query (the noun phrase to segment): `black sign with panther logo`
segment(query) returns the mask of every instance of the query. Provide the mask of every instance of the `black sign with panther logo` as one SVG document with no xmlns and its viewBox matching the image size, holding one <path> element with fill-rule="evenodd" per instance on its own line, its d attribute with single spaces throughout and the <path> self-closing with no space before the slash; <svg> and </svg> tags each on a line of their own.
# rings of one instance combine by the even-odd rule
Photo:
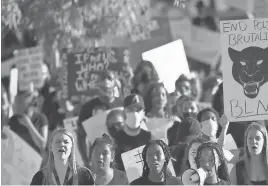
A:
<svg viewBox="0 0 268 186">
<path fill-rule="evenodd" d="M 259 47 L 255 47 L 251 46 L 253 47 L 248 47 L 240 51 L 235 50 L 229 46 L 228 51 L 231 60 L 233 61 L 232 72 L 233 77 L 243 88 L 245 96 L 246 96 L 251 99 L 256 98 L 259 93 L 261 86 L 268 82 L 268 47 L 264 49 Z"/>
</svg>

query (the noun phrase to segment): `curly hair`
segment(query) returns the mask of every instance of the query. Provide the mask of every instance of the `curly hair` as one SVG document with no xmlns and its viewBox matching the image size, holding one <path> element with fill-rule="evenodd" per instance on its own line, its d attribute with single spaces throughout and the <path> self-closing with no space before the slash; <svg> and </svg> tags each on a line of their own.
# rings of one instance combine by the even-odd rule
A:
<svg viewBox="0 0 268 186">
<path fill-rule="evenodd" d="M 169 96 L 168 92 L 165 87 L 163 83 L 154 83 L 156 84 L 152 84 L 150 88 L 144 97 L 145 109 L 145 114 L 147 114 L 152 111 L 153 105 L 153 95 L 152 95 L 154 90 L 162 88 L 164 88 L 166 93 L 167 98 L 168 100 L 168 94 Z M 165 107 L 165 110 L 167 113 L 168 109 L 168 102 Z"/>
<path fill-rule="evenodd" d="M 157 72 L 154 66 L 150 61 L 142 60 L 138 65 L 135 70 L 134 73 L 134 75 L 132 79 L 132 82 L 134 89 L 137 89 L 137 86 L 142 82 L 146 84 L 150 82 L 143 82 L 142 77 L 143 72 L 144 74 L 144 68 L 145 66 L 150 67 L 152 71 L 151 72 L 149 81 L 158 81 L 159 79 L 158 73 Z"/>
<path fill-rule="evenodd" d="M 168 146 L 164 141 L 160 140 L 150 140 L 146 145 L 143 150 L 142 153 L 142 157 L 144 161 L 142 177 L 144 178 L 148 178 L 149 174 L 149 167 L 146 161 L 146 157 L 148 149 L 151 145 L 156 144 L 160 146 L 163 150 L 165 157 L 165 161 L 164 165 L 162 169 L 162 171 L 164 174 L 164 182 L 165 186 L 167 183 L 167 179 L 171 177 L 172 175 L 170 171 L 169 169 L 168 171 L 168 164 L 170 160 L 171 156 L 170 151 Z"/>
<path fill-rule="evenodd" d="M 197 168 L 200 168 L 200 158 L 202 150 L 206 149 L 207 148 L 213 150 L 214 154 L 214 158 L 216 162 L 217 161 L 217 157 L 220 162 L 220 166 L 218 167 L 217 174 L 218 178 L 219 178 L 231 184 L 229 175 L 228 173 L 227 162 L 224 155 L 223 151 L 217 143 L 213 142 L 205 142 L 207 143 L 202 143 L 197 150 L 196 160 Z"/>
</svg>

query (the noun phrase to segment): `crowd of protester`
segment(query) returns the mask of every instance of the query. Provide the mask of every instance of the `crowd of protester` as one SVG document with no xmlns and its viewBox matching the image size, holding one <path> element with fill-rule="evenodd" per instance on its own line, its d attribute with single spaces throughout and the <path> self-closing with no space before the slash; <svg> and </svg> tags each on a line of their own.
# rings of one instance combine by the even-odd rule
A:
<svg viewBox="0 0 268 186">
<path fill-rule="evenodd" d="M 175 92 L 169 93 L 160 79 L 156 70 L 150 61 L 141 61 L 136 68 L 132 80 L 132 88 L 129 95 L 123 95 L 120 83 L 112 71 L 106 70 L 101 74 L 97 83 L 99 91 L 96 98 L 86 101 L 74 102 L 68 99 L 64 103 L 58 99 L 58 91 L 53 85 L 48 68 L 45 64 L 46 71 L 44 87 L 38 90 L 18 91 L 13 103 L 8 92 L 2 84 L 1 120 L 2 140 L 8 137 L 3 131 L 3 127 L 7 127 L 19 136 L 42 157 L 42 163 L 39 171 L 32 177 L 31 185 L 176 185 L 182 185 L 182 176 L 185 171 L 191 169 L 196 170 L 203 169 L 206 173 L 206 177 L 203 181 L 203 185 L 268 185 L 268 121 L 255 121 L 229 122 L 224 113 L 223 92 L 223 82 L 221 76 L 214 72 L 202 78 L 197 73 L 185 74 L 180 75 L 174 83 Z M 142 175 L 133 181 L 129 181 L 121 155 L 144 145 L 142 156 L 143 162 Z M 108 133 L 104 133 L 93 141 L 89 140 L 82 123 L 106 110 L 110 110 L 105 119 Z M 142 127 L 152 118 L 171 120 L 172 124 L 166 131 L 167 141 L 160 140 L 149 131 Z M 198 16 L 192 20 L 192 24 L 204 27 L 213 31 L 219 31 L 217 20 L 212 15 L 207 15 L 204 4 L 200 1 L 197 5 Z M 78 116 L 76 135 L 64 128 L 63 120 L 66 118 Z M 233 156 L 228 156 L 232 152 L 225 150 L 227 134 L 232 136 L 237 147 L 237 153 Z M 78 165 L 75 150 L 77 148 L 83 160 L 83 165 Z M 175 174 L 174 176 L 168 166 L 170 161 L 174 168 Z M 228 164 L 234 165 L 231 169 Z"/>
<path fill-rule="evenodd" d="M 204 184 L 236 184 L 240 185 L 247 184 L 268 185 L 268 148 L 267 121 L 229 122 L 223 111 L 223 82 L 220 81 L 220 77 L 208 77 L 203 83 L 204 90 L 198 92 L 194 78 L 199 78 L 182 74 L 174 84 L 175 91 L 169 94 L 163 83 L 159 82 L 159 77 L 151 62 L 142 60 L 135 71 L 133 79 L 133 89 L 130 94 L 125 97 L 116 94 L 116 79 L 113 73 L 108 70 L 104 71 L 99 80 L 99 96 L 82 104 L 78 112 L 71 115 L 78 116 L 77 129 L 77 144 L 72 133 L 63 128 L 63 120 L 67 115 L 68 109 L 62 107 L 57 99 L 56 90 L 51 87 L 48 78 L 42 90 L 18 92 L 13 105 L 13 115 L 8 117 L 8 97 L 7 92 L 2 85 L 2 127 L 8 127 L 25 141 L 44 158 L 39 171 L 34 175 L 31 184 L 36 185 L 52 184 L 105 185 L 152 185 L 156 184 L 181 185 L 181 175 L 188 169 L 197 169 L 202 168 L 208 172 Z M 142 156 L 144 163 L 141 177 L 129 183 L 121 156 L 124 153 L 144 145 Z M 103 134 L 93 142 L 89 141 L 82 123 L 100 112 L 112 109 L 106 117 L 106 123 L 108 134 Z M 174 122 L 166 132 L 168 141 L 165 142 L 156 138 L 151 132 L 141 127 L 152 118 L 167 118 Z M 224 147 L 227 134 L 231 134 L 238 148 L 238 157 L 231 158 L 226 155 Z M 77 165 L 74 148 L 78 148 L 84 162 L 84 166 Z M 172 175 L 167 165 L 171 160 L 176 175 Z M 203 100 L 210 100 L 206 106 L 202 106 Z M 233 163 L 233 168 L 229 170 L 227 163 Z M 213 82 L 211 86 L 207 86 L 208 82 Z M 2 131 L 2 140 L 6 136 Z"/>
</svg>

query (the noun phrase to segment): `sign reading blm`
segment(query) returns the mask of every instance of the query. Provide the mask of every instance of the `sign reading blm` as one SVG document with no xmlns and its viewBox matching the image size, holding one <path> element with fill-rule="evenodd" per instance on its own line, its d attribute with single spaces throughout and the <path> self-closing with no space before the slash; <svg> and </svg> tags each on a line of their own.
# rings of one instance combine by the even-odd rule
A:
<svg viewBox="0 0 268 186">
<path fill-rule="evenodd" d="M 268 19 L 252 19 L 250 20 L 221 21 L 221 44 L 223 67 L 224 107 L 225 113 L 230 121 L 240 121 L 263 120 L 268 120 L 268 50 Z"/>
<path fill-rule="evenodd" d="M 64 77 L 62 77 L 62 99 L 78 99 L 82 96 L 93 97 L 98 94 L 98 90 L 97 83 L 99 76 L 104 70 L 108 69 L 115 73 L 115 75 L 124 87 L 130 86 L 131 74 L 129 70 L 129 50 L 125 48 L 108 48 L 101 47 L 97 48 L 88 48 L 81 51 L 74 51 L 71 49 L 63 49 L 61 58 L 63 63 L 64 73 Z"/>
</svg>

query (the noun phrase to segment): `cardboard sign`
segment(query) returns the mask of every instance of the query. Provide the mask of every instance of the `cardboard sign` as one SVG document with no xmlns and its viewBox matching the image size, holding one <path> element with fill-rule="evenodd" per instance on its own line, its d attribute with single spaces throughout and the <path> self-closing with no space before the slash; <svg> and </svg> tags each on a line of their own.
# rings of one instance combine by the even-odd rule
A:
<svg viewBox="0 0 268 186">
<path fill-rule="evenodd" d="M 69 131 L 73 133 L 74 133 L 77 128 L 77 123 L 78 117 L 74 117 L 70 118 L 67 118 L 63 120 L 64 125 L 64 129 L 65 128 Z"/>
<path fill-rule="evenodd" d="M 210 65 L 215 63 L 219 58 L 220 54 L 220 35 L 218 32 L 214 32 L 202 27 L 192 26 L 191 31 L 191 38 L 188 43 L 187 39 L 184 43 L 185 49 L 187 56 L 188 56 L 203 63 L 208 64 Z"/>
<path fill-rule="evenodd" d="M 43 53 L 41 45 L 36 47 L 34 47 L 26 49 L 19 50 L 16 56 L 17 63 L 17 67 L 19 71 L 19 90 L 25 91 L 24 90 L 29 90 L 29 85 L 31 82 L 33 83 L 35 88 L 42 88 L 44 83 L 42 68 L 43 60 Z"/>
<path fill-rule="evenodd" d="M 268 0 L 254 0 L 254 10 L 253 14 L 254 14 L 256 18 L 268 18 Z"/>
<path fill-rule="evenodd" d="M 42 157 L 34 150 L 23 140 L 16 134 L 8 128 L 4 127 L 3 132 L 7 135 L 7 139 L 1 139 L 1 153 L 2 151 L 1 157 L 2 162 L 1 171 L 2 185 L 29 185 L 32 179 L 35 174 L 40 168 L 42 160 Z"/>
<path fill-rule="evenodd" d="M 106 120 L 107 116 L 111 110 L 113 110 L 118 109 L 123 110 L 123 107 L 118 107 L 120 108 L 116 108 L 101 112 L 96 113 L 95 115 L 82 123 L 83 126 L 86 132 L 88 138 L 90 142 L 94 142 L 95 139 L 102 136 L 104 133 L 108 134 L 108 132 L 106 124 Z M 141 128 L 147 131 L 148 130 L 145 124 L 143 122 L 141 125 Z"/>
<path fill-rule="evenodd" d="M 224 98 L 224 107 L 225 113 L 229 120 L 230 121 L 241 121 L 264 120 L 268 120 L 268 99 L 267 95 L 268 89 L 268 34 L 267 30 L 268 24 L 268 19 L 253 19 L 251 20 L 246 20 L 224 21 L 221 22 L 221 45 L 223 66 Z"/>
<path fill-rule="evenodd" d="M 148 129 L 156 139 L 162 139 L 164 140 L 167 145 L 168 143 L 167 132 L 169 128 L 173 125 L 174 121 L 174 120 L 163 118 L 150 118 L 146 124 L 146 125 Z"/>
<path fill-rule="evenodd" d="M 121 154 L 122 159 L 126 172 L 128 179 L 129 182 L 131 182 L 138 178 L 142 175 L 143 167 L 143 163 L 142 152 L 145 145 L 129 151 Z M 173 176 L 176 176 L 171 160 L 168 165 L 168 167 L 171 172 Z"/>
<path fill-rule="evenodd" d="M 4 77 L 9 77 L 10 75 L 10 71 L 14 65 L 15 66 L 17 63 L 16 57 L 15 59 L 14 57 L 12 58 L 1 62 L 1 75 L 2 79 Z"/>
<path fill-rule="evenodd" d="M 123 47 L 119 48 L 107 48 L 102 47 L 96 48 L 81 49 L 81 51 L 74 51 L 71 49 L 63 49 L 61 58 L 64 71 L 62 82 L 63 99 L 75 99 L 82 96 L 92 97 L 98 94 L 98 89 L 97 82 L 101 73 L 105 70 L 108 69 L 114 72 L 116 77 L 124 83 L 125 86 L 130 85 L 131 74 L 127 68 L 128 66 L 130 53 L 128 49 Z"/>
<path fill-rule="evenodd" d="M 143 53 L 141 57 L 145 60 L 151 61 L 159 75 L 160 79 L 164 84 L 166 88 L 169 93 L 173 92 L 175 88 L 175 84 L 174 83 L 181 74 L 189 74 L 189 68 L 185 53 L 183 44 L 181 40 L 177 40 L 162 46 Z"/>
<path fill-rule="evenodd" d="M 246 12 L 252 12 L 254 7 L 254 2 L 255 0 L 254 1 L 250 0 L 224 0 L 225 4 L 231 7 L 238 8 L 236 9 L 244 10 Z"/>
</svg>

